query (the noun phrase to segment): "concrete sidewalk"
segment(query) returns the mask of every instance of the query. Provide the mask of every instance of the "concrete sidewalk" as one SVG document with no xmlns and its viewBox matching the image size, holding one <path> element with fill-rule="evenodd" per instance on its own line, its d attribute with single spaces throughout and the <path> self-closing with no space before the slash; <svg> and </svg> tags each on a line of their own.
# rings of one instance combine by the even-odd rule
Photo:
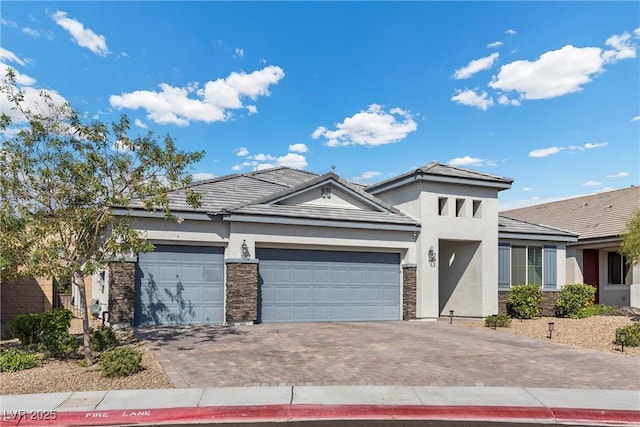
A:
<svg viewBox="0 0 640 427">
<path fill-rule="evenodd" d="M 422 420 L 538 422 L 551 424 L 640 425 L 640 390 L 555 389 L 541 388 L 467 387 L 327 386 L 281 386 L 277 387 L 245 387 L 144 390 L 125 390 L 1 396 L 2 425 L 39 426 L 77 425 L 82 426 L 115 425 L 137 425 L 171 423 L 180 424 L 243 422 L 274 422 L 324 420 Z"/>
</svg>

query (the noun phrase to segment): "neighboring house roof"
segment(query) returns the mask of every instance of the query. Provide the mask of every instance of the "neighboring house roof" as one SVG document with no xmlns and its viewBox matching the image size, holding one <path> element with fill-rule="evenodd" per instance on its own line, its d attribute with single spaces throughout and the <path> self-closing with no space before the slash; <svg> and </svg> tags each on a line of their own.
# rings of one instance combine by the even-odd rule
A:
<svg viewBox="0 0 640 427">
<path fill-rule="evenodd" d="M 577 234 L 556 228 L 531 223 L 499 215 L 498 220 L 498 235 L 500 239 L 513 239 L 536 240 L 571 242 L 577 242 L 578 238 Z"/>
<path fill-rule="evenodd" d="M 374 194 L 407 184 L 419 180 L 437 182 L 452 183 L 466 185 L 492 187 L 501 190 L 510 188 L 513 181 L 512 179 L 490 174 L 457 167 L 436 162 L 432 162 L 424 166 L 381 182 L 371 185 L 366 188 L 367 192 Z"/>
<path fill-rule="evenodd" d="M 523 208 L 504 211 L 499 214 L 506 217 L 549 226 L 571 231 L 579 236 L 579 243 L 595 240 L 617 238 L 625 232 L 627 223 L 636 210 L 640 209 L 640 186 L 628 188 L 541 204 Z"/>
</svg>

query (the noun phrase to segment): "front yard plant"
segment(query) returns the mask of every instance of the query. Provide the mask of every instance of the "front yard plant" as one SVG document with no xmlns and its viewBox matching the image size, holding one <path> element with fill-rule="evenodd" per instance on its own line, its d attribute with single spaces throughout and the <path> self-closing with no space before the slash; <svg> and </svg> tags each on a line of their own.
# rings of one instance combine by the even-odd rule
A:
<svg viewBox="0 0 640 427">
<path fill-rule="evenodd" d="M 585 310 L 594 305 L 596 288 L 586 284 L 570 284 L 564 286 L 560 292 L 560 296 L 556 304 L 556 314 L 558 317 L 581 318 L 587 317 L 591 314 Z"/>
<path fill-rule="evenodd" d="M 91 351 L 101 352 L 113 348 L 115 348 L 118 344 L 115 332 L 111 326 L 104 326 L 97 328 L 92 328 L 90 332 Z"/>
<path fill-rule="evenodd" d="M 496 315 L 491 315 L 485 318 L 485 323 L 484 321 L 486 327 L 493 327 L 495 324 L 495 327 L 507 327 L 511 326 L 511 319 L 509 315 L 505 313 L 501 313 Z"/>
<path fill-rule="evenodd" d="M 60 308 L 41 313 L 34 313 L 21 315 L 14 318 L 11 324 L 12 335 L 19 339 L 21 345 L 26 348 L 37 347 L 46 357 L 62 358 L 66 358 L 75 354 L 79 347 L 79 342 L 73 335 L 68 332 L 72 317 L 72 312 L 66 309 Z"/>
<path fill-rule="evenodd" d="M 618 345 L 622 345 L 621 334 L 624 333 L 625 335 L 625 340 L 624 345 L 630 347 L 640 347 L 640 323 L 635 323 L 630 325 L 618 328 L 616 331 L 615 344 Z"/>
<path fill-rule="evenodd" d="M 40 356 L 31 352 L 17 348 L 9 348 L 4 350 L 0 356 L 0 372 L 15 372 L 33 368 L 41 364 L 41 360 Z"/>
<path fill-rule="evenodd" d="M 114 349 L 108 350 L 102 353 L 100 357 L 100 371 L 103 376 L 108 378 L 126 376 L 139 372 L 143 369 L 141 365 L 142 357 L 142 353 L 139 351 L 130 347 L 119 347 Z"/>
<path fill-rule="evenodd" d="M 512 287 L 509 296 L 508 304 L 509 309 L 515 317 L 522 319 L 530 319 L 541 315 L 542 291 L 540 285 L 517 285 Z"/>
</svg>

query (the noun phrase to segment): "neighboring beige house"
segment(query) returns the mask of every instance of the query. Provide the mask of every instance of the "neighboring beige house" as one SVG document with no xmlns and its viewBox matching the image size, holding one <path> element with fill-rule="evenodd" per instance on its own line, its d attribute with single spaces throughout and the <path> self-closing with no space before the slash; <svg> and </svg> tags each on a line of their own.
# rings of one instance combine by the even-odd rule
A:
<svg viewBox="0 0 640 427">
<path fill-rule="evenodd" d="M 621 237 L 629 220 L 640 207 L 640 187 L 633 186 L 629 188 L 583 196 L 506 211 L 499 213 L 505 217 L 557 228 L 577 235 L 577 241 L 566 243 L 566 283 L 586 283 L 594 285 L 597 289 L 597 302 L 617 306 L 640 306 L 640 266 L 630 267 L 619 252 Z"/>
<path fill-rule="evenodd" d="M 50 309 L 54 307 L 57 296 L 55 293 L 54 281 L 51 279 L 30 277 L 13 281 L 3 281 L 0 285 L 0 318 L 2 325 L 6 325 L 15 317 L 22 314 L 42 312 Z"/>
</svg>

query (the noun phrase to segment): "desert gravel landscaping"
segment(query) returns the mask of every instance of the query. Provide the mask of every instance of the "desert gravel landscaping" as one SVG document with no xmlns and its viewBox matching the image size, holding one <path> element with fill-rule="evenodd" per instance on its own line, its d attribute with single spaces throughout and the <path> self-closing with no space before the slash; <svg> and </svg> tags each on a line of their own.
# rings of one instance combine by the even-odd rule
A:
<svg viewBox="0 0 640 427">
<path fill-rule="evenodd" d="M 173 388 L 171 381 L 144 342 L 139 340 L 130 333 L 124 335 L 121 331 L 120 336 L 125 345 L 129 345 L 143 352 L 143 371 L 128 377 L 108 379 L 101 376 L 98 364 L 85 368 L 79 366 L 78 360 L 60 361 L 48 361 L 39 367 L 15 373 L 5 372 L 0 373 L 0 394 L 22 394 L 79 391 L 128 389 L 150 389 Z M 640 321 L 640 312 L 626 312 L 622 315 L 596 316 L 584 319 L 546 318 L 523 320 L 513 319 L 510 328 L 497 328 L 496 333 L 516 334 L 548 341 L 548 322 L 555 322 L 553 342 L 600 351 L 621 357 L 640 357 L 640 347 L 626 347 L 623 354 L 619 347 L 612 343 L 617 328 Z M 455 319 L 453 326 L 467 328 L 486 328 L 483 321 Z M 14 345 L 17 341 L 4 341 L 1 346 Z M 77 322 L 71 326 L 77 329 Z"/>
</svg>

